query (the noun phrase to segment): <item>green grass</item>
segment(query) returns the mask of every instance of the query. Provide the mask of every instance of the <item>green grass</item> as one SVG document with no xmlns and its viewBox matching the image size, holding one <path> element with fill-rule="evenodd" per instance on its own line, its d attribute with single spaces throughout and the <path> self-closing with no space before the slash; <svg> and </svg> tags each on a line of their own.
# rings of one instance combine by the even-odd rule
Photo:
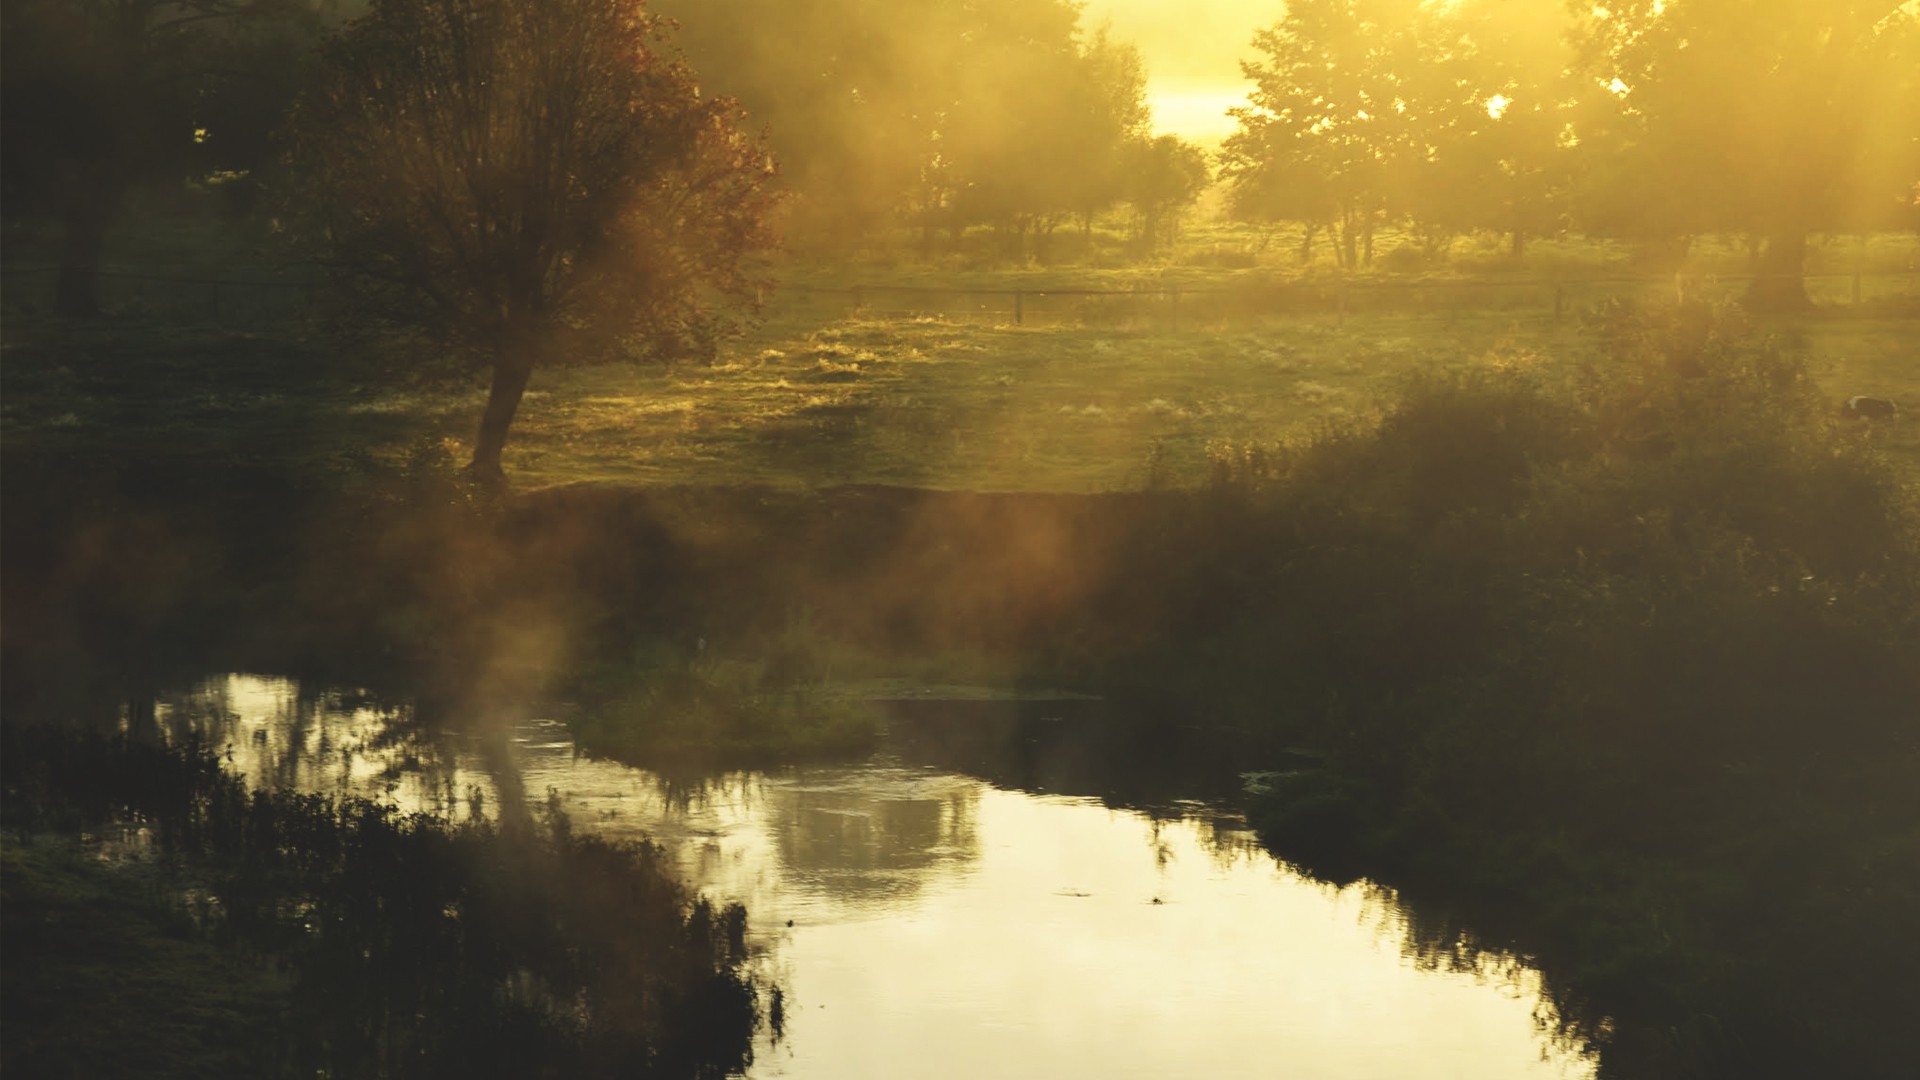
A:
<svg viewBox="0 0 1920 1080">
<path fill-rule="evenodd" d="M 1156 551 L 1128 563 L 1127 587 L 1159 576 L 1172 603 L 1152 613 L 1144 648 L 1112 665 L 1118 700 L 1163 693 L 1300 751 L 1277 755 L 1250 814 L 1276 852 L 1344 880 L 1362 875 L 1434 893 L 1539 962 L 1567 1029 L 1601 1046 L 1601 1076 L 1906 1076 L 1913 1062 L 1894 999 L 1916 960 L 1903 926 L 1916 901 L 1913 704 L 1920 685 L 1920 523 L 1912 495 L 1872 445 L 1874 428 L 1840 424 L 1802 359 L 1750 334 L 1744 320 L 1703 309 L 1619 309 L 1607 320 L 1608 366 L 1562 381 L 1551 371 L 1451 374 L 1414 389 L 1379 424 L 1235 456 L 1187 514 L 1167 513 Z"/>
<path fill-rule="evenodd" d="M 857 257 L 792 260 L 759 328 L 725 348 L 716 365 L 572 368 L 560 356 L 537 374 L 508 444 L 507 469 L 522 488 L 586 482 L 648 485 L 750 482 L 797 488 L 870 482 L 981 490 L 1101 491 L 1199 475 L 1209 445 L 1285 437 L 1372 414 L 1420 375 L 1487 365 L 1568 365 L 1591 353 L 1578 313 L 1628 285 L 1564 286 L 1565 318 L 1554 320 L 1550 279 L 1645 278 L 1644 290 L 1670 295 L 1673 282 L 1626 243 L 1576 238 L 1541 240 L 1515 261 L 1497 236 L 1460 237 L 1440 264 L 1403 265 L 1391 257 L 1409 238 L 1382 229 L 1377 267 L 1355 277 L 1342 318 L 1329 248 L 1301 266 L 1296 226 L 1265 230 L 1195 214 L 1174 248 L 1142 261 L 1013 265 L 970 248 L 920 261 L 916 236 L 882 237 Z M 196 286 L 175 297 L 163 285 L 103 280 L 104 323 L 75 327 L 47 319 L 32 276 L 7 279 L 1 414 L 8 449 L 42 448 L 62 458 L 128 460 L 159 454 L 205 464 L 269 462 L 321 474 L 416 458 L 437 442 L 452 458 L 464 455 L 485 393 L 482 383 L 415 378 L 436 367 L 431 347 L 343 326 L 250 317 L 248 289 L 226 289 L 218 322 Z M 1838 305 L 1778 331 L 1804 340 L 1821 386 L 1837 400 L 1853 393 L 1892 397 L 1920 416 L 1920 368 L 1913 365 L 1913 321 L 1869 316 L 1880 301 L 1910 303 L 1920 283 L 1920 239 L 1903 233 L 1814 243 L 1811 273 L 1866 272 L 1863 310 L 1849 312 L 1850 280 L 1812 281 L 1816 299 Z M 288 255 L 258 222 L 224 220 L 201 198 L 197 210 L 158 206 L 111 239 L 108 264 L 197 278 L 284 280 Z M 1738 238 L 1705 237 L 1692 244 L 1686 268 L 1707 295 L 1737 295 L 1748 254 Z M 8 266 L 42 265 L 57 256 L 58 231 L 43 224 L 8 232 Z M 1890 454 L 1920 476 L 1920 426 L 1904 421 L 1875 432 Z M 1044 295 L 1048 289 L 1187 289 L 1177 312 L 1170 299 Z M 1013 296 L 927 291 L 832 292 L 863 285 L 926 290 L 1024 290 L 1022 325 L 1015 325 Z M 1121 244 L 1114 220 L 1095 228 L 1096 252 Z"/>
<path fill-rule="evenodd" d="M 170 747 L 16 724 L 2 728 L 9 839 L 3 850 L 6 1038 L 0 1060 L 9 1075 L 93 1077 L 575 1075 L 721 1076 L 744 1069 L 758 1015 L 758 992 L 746 969 L 746 911 L 693 897 L 672 877 L 658 848 L 577 837 L 557 807 L 501 806 L 498 823 L 402 812 L 391 806 L 282 791 L 253 791 L 190 737 Z M 68 847 L 17 845 L 10 838 L 44 823 L 79 821 L 92 828 L 137 822 L 149 829 L 154 848 L 116 868 L 104 867 Z"/>
<path fill-rule="evenodd" d="M 109 865 L 67 843 L 17 843 L 10 839 L 0 846 L 0 914 L 7 968 L 0 999 L 7 1035 L 3 1060 L 8 1072 L 49 1077 L 198 1077 L 257 1073 L 267 1056 L 260 1032 L 271 1030 L 287 995 L 265 966 L 244 963 L 202 941 L 177 904 L 168 902 L 150 867 L 132 864 Z"/>
<path fill-rule="evenodd" d="M 1525 366 L 1564 368 L 1591 352 L 1576 321 L 1476 311 L 1451 318 L 1414 315 L 1290 319 L 1182 330 L 970 323 L 938 318 L 841 318 L 772 328 L 710 368 L 605 368 L 545 371 L 537 375 L 508 450 L 508 470 L 528 487 L 573 483 L 653 484 L 758 482 L 782 486 L 881 483 L 973 490 L 1084 492 L 1133 488 L 1200 475 L 1210 445 L 1283 437 L 1371 415 L 1419 376 L 1469 368 Z M 1834 319 L 1778 328 L 1805 341 L 1822 387 L 1837 399 L 1856 393 L 1893 397 L 1920 414 L 1920 369 L 1912 366 L 1911 322 Z M 366 407 L 431 418 L 441 436 L 463 442 L 481 401 L 477 389 L 461 397 L 385 397 Z M 1905 420 L 1874 431 L 1887 451 L 1920 476 L 1920 428 Z"/>
<path fill-rule="evenodd" d="M 1283 437 L 1370 415 L 1421 374 L 1494 366 L 1564 367 L 1592 353 L 1578 320 L 1522 310 L 1225 319 L 1187 326 L 1088 326 L 1046 319 L 1075 314 L 1034 303 L 1029 326 L 1006 319 L 867 314 L 802 303 L 777 311 L 751 338 L 731 345 L 715 365 L 555 367 L 538 372 L 508 444 L 507 467 L 518 485 L 759 483 L 788 487 L 883 483 L 971 490 L 1100 491 L 1197 476 L 1211 444 Z M 398 384 L 348 366 L 327 345 L 276 334 L 113 326 L 9 343 L 1 414 L 10 446 L 41 446 L 65 456 L 122 458 L 159 452 L 215 461 L 256 461 L 264 454 L 310 469 L 336 469 L 364 457 L 398 461 L 424 440 L 443 440 L 454 458 L 463 455 L 484 396 L 481 384 Z M 1890 455 L 1920 477 L 1920 367 L 1914 366 L 1911 320 L 1831 318 L 1779 325 L 1774 331 L 1805 343 L 1819 385 L 1836 400 L 1858 393 L 1895 398 L 1909 415 L 1872 433 Z"/>
</svg>

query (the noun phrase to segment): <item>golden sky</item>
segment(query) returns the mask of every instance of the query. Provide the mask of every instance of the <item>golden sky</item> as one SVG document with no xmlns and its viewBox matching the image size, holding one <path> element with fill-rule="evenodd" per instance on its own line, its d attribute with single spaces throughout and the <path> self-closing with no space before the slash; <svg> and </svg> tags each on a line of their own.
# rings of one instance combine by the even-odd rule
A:
<svg viewBox="0 0 1920 1080">
<path fill-rule="evenodd" d="M 1277 22 L 1285 10 L 1280 0 L 1088 0 L 1081 21 L 1090 29 L 1108 21 L 1116 38 L 1139 46 L 1150 74 L 1149 93 L 1157 130 L 1211 143 L 1233 130 L 1233 122 L 1223 115 L 1225 109 L 1243 100 L 1246 88 L 1237 64 L 1252 53 L 1250 43 L 1256 29 Z"/>
</svg>

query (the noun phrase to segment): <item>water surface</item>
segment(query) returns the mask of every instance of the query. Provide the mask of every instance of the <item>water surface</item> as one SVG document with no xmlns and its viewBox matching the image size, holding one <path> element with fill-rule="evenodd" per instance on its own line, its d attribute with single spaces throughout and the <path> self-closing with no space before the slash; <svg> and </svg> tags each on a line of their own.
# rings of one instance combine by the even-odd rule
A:
<svg viewBox="0 0 1920 1080">
<path fill-rule="evenodd" d="M 1310 1078 L 1590 1077 L 1593 1066 L 1543 1036 L 1538 974 L 1507 958 L 1483 957 L 1471 972 L 1438 968 L 1411 956 L 1408 914 L 1390 897 L 1363 884 L 1340 889 L 1302 877 L 1262 850 L 1239 818 L 1214 799 L 1178 797 L 1117 806 L 1096 752 L 1073 755 L 1072 768 L 1036 770 L 1035 753 L 1058 756 L 1063 745 L 1021 736 L 1014 764 L 954 766 L 971 754 L 906 731 L 866 763 L 736 773 L 689 782 L 577 754 L 563 724 L 526 712 L 462 734 L 411 723 L 411 711 L 267 677 L 228 674 L 165 702 L 159 713 L 170 728 L 200 728 L 252 783 L 373 796 L 458 817 L 565 813 L 576 830 L 662 843 L 694 889 L 748 905 L 760 974 L 781 988 L 787 1018 L 782 1038 L 763 1030 L 752 1077 L 1153 1078 L 1267 1075 Z M 1040 774 L 1072 777 L 1063 793 L 1029 777 Z"/>
</svg>

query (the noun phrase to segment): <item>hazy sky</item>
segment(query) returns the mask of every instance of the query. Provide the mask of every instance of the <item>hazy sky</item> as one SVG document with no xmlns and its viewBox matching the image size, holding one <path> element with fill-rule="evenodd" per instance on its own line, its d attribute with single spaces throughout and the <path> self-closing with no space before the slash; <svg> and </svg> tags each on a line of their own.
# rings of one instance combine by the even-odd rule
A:
<svg viewBox="0 0 1920 1080">
<path fill-rule="evenodd" d="M 1237 64 L 1251 55 L 1250 43 L 1256 29 L 1279 21 L 1285 6 L 1277 0 L 1087 0 L 1082 22 L 1089 28 L 1110 21 L 1115 38 L 1132 42 L 1140 48 L 1150 74 L 1149 93 L 1158 129 L 1205 141 L 1215 140 L 1232 130 L 1233 123 L 1222 115 L 1223 110 L 1243 99 L 1246 89 Z"/>
</svg>

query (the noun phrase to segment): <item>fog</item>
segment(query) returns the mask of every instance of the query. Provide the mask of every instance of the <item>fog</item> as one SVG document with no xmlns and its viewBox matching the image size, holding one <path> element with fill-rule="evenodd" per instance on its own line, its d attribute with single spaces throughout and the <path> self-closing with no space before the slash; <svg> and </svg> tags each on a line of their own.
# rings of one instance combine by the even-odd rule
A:
<svg viewBox="0 0 1920 1080">
<path fill-rule="evenodd" d="M 0 1071 L 50 1076 L 1060 1076 L 1065 1075 L 1912 1076 L 1920 776 L 1920 3 L 1859 0 L 1302 0 L 1272 4 L 1033 0 L 0 0 Z"/>
</svg>

